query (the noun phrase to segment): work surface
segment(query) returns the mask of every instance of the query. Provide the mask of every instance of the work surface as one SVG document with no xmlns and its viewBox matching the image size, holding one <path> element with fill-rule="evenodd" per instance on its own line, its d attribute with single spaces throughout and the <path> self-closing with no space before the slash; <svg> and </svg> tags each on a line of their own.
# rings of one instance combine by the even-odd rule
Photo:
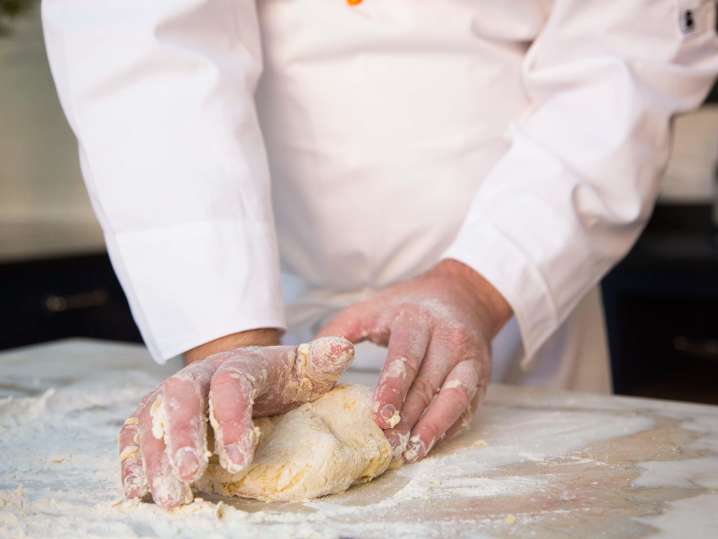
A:
<svg viewBox="0 0 718 539">
<path fill-rule="evenodd" d="M 436 448 L 429 459 L 388 473 L 373 483 L 353 488 L 346 493 L 298 504 L 268 504 L 247 500 L 201 500 L 168 514 L 151 504 L 121 501 L 116 440 L 120 425 L 143 394 L 178 365 L 154 366 L 142 347 L 74 340 L 1 353 L 0 363 L 0 537 L 205 537 L 478 537 L 482 536 L 559 537 L 640 537 L 658 534 L 674 537 L 718 537 L 718 407 L 493 386 L 469 433 Z M 366 373 L 350 373 L 349 381 L 371 384 L 373 376 Z"/>
</svg>

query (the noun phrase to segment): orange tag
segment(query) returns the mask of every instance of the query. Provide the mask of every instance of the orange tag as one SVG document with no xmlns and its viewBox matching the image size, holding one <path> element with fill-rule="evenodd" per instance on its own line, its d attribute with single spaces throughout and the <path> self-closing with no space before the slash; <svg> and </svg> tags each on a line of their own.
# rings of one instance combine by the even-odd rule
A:
<svg viewBox="0 0 718 539">
<path fill-rule="evenodd" d="M 351 6 L 355 6 L 360 4 L 363 1 L 361 0 L 346 0 L 347 4 Z"/>
</svg>

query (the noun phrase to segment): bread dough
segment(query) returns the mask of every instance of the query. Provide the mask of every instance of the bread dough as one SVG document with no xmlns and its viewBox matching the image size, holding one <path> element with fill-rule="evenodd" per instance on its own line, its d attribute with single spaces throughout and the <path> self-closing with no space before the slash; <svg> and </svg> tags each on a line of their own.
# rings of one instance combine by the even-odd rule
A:
<svg viewBox="0 0 718 539">
<path fill-rule="evenodd" d="M 247 469 L 235 475 L 225 471 L 213 456 L 207 470 L 197 486 L 197 490 L 269 501 L 298 501 L 344 491 L 353 484 L 368 481 L 384 473 L 392 461 L 391 448 L 382 431 L 373 421 L 371 408 L 372 400 L 369 388 L 356 385 L 345 385 L 337 387 L 316 401 L 305 404 L 283 415 L 254 420 L 260 431 L 260 439 L 253 462 Z"/>
</svg>

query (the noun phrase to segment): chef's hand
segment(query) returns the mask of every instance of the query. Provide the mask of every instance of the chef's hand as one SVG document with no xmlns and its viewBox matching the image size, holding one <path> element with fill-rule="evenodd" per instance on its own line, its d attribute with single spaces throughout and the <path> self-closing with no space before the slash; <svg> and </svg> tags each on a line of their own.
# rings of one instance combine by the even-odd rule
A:
<svg viewBox="0 0 718 539">
<path fill-rule="evenodd" d="M 123 488 L 127 498 L 138 498 L 150 493 L 157 504 L 168 509 L 192 501 L 191 483 L 201 477 L 208 464 L 207 420 L 211 425 L 214 436 L 214 449 L 223 468 L 232 473 L 239 472 L 251 463 L 258 440 L 251 418 L 282 413 L 302 403 L 314 400 L 331 389 L 354 355 L 353 344 L 339 337 L 326 337 L 297 347 L 281 346 L 244 347 L 217 353 L 193 362 L 168 379 L 143 399 L 135 413 L 126 421 L 120 433 L 119 444 Z M 210 345 L 204 352 L 214 348 Z"/>
<path fill-rule="evenodd" d="M 374 394 L 376 423 L 383 429 L 397 457 L 402 455 L 409 462 L 422 458 L 429 452 L 436 442 L 461 430 L 468 425 L 472 413 L 485 393 L 490 376 L 490 342 L 511 316 L 511 308 L 503 297 L 493 286 L 474 270 L 455 260 L 444 260 L 427 273 L 383 290 L 374 297 L 345 309 L 320 330 L 319 335 L 341 335 L 355 343 L 366 339 L 389 348 L 387 357 Z"/>
</svg>

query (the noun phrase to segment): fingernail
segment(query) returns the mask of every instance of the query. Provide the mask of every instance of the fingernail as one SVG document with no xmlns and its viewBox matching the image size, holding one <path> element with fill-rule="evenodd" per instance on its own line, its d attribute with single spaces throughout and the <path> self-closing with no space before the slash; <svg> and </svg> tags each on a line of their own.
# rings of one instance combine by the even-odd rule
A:
<svg viewBox="0 0 718 539">
<path fill-rule="evenodd" d="M 423 449 L 423 444 L 418 436 L 412 436 L 409 441 L 406 450 L 404 453 L 404 458 L 410 463 L 416 461 Z"/>
<path fill-rule="evenodd" d="M 235 472 L 241 470 L 245 466 L 247 458 L 246 449 L 239 443 L 235 443 L 224 446 L 225 455 L 232 469 L 227 471 Z"/>
<path fill-rule="evenodd" d="M 405 452 L 407 445 L 409 437 L 409 432 L 385 431 L 385 434 L 392 448 L 392 457 L 396 459 L 400 457 Z"/>
<path fill-rule="evenodd" d="M 241 452 L 238 444 L 231 444 L 225 446 L 225 451 L 228 459 L 235 463 L 241 458 Z"/>
<path fill-rule="evenodd" d="M 188 448 L 181 448 L 176 454 L 177 469 L 181 478 L 186 481 L 192 481 L 195 477 L 199 469 L 200 465 L 199 459 L 195 450 Z"/>
<path fill-rule="evenodd" d="M 389 428 L 393 428 L 399 423 L 400 419 L 400 415 L 396 409 L 392 404 L 386 404 L 381 408 L 380 415 L 385 422 Z"/>
<path fill-rule="evenodd" d="M 313 359 L 320 358 L 324 359 L 328 363 L 324 366 L 332 371 L 336 370 L 340 371 L 352 360 L 354 353 L 354 347 L 351 342 L 341 337 L 324 337 L 310 342 L 309 354 Z"/>
<path fill-rule="evenodd" d="M 146 494 L 147 488 L 142 471 L 140 466 L 131 466 L 126 469 L 126 474 L 123 481 L 123 488 L 126 498 L 130 499 L 135 498 L 140 498 Z"/>
<path fill-rule="evenodd" d="M 231 473 L 237 473 L 241 471 L 251 462 L 254 455 L 254 451 L 258 443 L 260 434 L 260 430 L 255 426 L 244 433 L 244 434 L 238 441 L 222 446 L 220 453 L 220 463 L 223 468 Z"/>
<path fill-rule="evenodd" d="M 170 475 L 158 476 L 153 480 L 152 496 L 155 502 L 159 505 L 165 508 L 173 508 L 191 502 L 193 498 L 192 492 L 189 486 Z"/>
</svg>

